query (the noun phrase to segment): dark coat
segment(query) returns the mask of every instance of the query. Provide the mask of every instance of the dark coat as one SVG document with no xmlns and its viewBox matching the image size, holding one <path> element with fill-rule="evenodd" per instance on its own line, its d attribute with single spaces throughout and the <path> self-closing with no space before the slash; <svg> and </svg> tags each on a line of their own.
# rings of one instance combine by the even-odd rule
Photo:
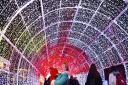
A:
<svg viewBox="0 0 128 85">
<path fill-rule="evenodd" d="M 69 79 L 69 85 L 80 85 L 77 79 Z"/>
<path fill-rule="evenodd" d="M 102 85 L 102 79 L 98 71 L 97 70 L 95 65 L 93 63 L 90 68 L 90 70 L 87 77 L 87 81 L 86 81 L 85 85 Z"/>
</svg>

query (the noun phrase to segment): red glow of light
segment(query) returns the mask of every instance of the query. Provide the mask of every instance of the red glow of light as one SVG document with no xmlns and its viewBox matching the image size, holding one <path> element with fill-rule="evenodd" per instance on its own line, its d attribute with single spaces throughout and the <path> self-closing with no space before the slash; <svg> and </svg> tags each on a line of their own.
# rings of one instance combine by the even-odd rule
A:
<svg viewBox="0 0 128 85">
<path fill-rule="evenodd" d="M 49 55 L 47 58 L 46 54 L 47 53 L 43 52 L 45 48 L 44 48 L 40 51 L 40 55 L 37 57 L 39 57 L 43 58 L 37 61 L 39 62 L 35 62 L 36 67 L 38 68 L 42 75 L 46 76 L 49 72 L 49 67 L 53 67 L 54 65 L 60 72 L 62 69 L 62 65 L 63 63 L 67 63 L 69 67 L 69 74 L 72 75 L 78 74 L 82 72 L 87 72 L 89 69 L 89 67 L 87 63 L 86 64 L 87 60 L 87 57 L 85 53 L 80 53 L 83 52 L 79 49 L 73 46 L 67 44 L 64 51 L 63 50 L 63 54 L 62 55 L 63 45 L 59 44 L 53 47 L 52 48 L 48 47 L 49 49 L 48 51 Z M 45 53 L 45 54 L 41 54 L 44 53 Z"/>
</svg>

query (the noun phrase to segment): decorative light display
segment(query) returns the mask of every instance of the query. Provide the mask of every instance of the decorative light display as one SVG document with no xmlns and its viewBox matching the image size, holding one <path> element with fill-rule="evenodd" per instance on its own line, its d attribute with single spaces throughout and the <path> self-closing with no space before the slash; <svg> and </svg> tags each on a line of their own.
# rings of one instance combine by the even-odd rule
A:
<svg viewBox="0 0 128 85">
<path fill-rule="evenodd" d="M 4 70 L 9 71 L 10 63 L 11 62 L 7 60 L 2 57 L 0 57 L 0 70 Z"/>
<path fill-rule="evenodd" d="M 1 79 L 0 84 L 3 85 L 7 85 L 8 83 L 8 78 L 7 80 L 8 76 L 8 73 L 4 72 L 0 72 L 0 81 Z"/>
<path fill-rule="evenodd" d="M 4 63 L 2 62 L 0 62 L 0 69 L 3 69 L 4 65 Z"/>
<path fill-rule="evenodd" d="M 50 66 L 54 66 L 61 70 L 62 63 L 67 62 L 70 67 L 70 75 L 78 75 L 80 81 L 88 73 L 89 67 L 91 63 L 95 63 L 99 71 L 102 72 L 102 77 L 104 77 L 103 73 L 103 69 L 107 68 L 113 65 L 116 65 L 122 63 L 126 68 L 126 76 L 128 72 L 127 66 L 128 58 L 128 5 L 125 0 L 0 0 L 0 56 L 11 62 L 9 71 L 3 73 L 7 74 L 0 73 L 0 80 L 1 78 L 0 84 L 5 85 L 10 82 L 10 85 L 14 85 L 18 83 L 20 85 L 24 84 L 28 85 L 32 84 L 33 85 L 38 84 L 39 80 L 39 74 L 43 74 L 43 76 L 47 76 L 48 69 Z M 21 69 L 25 69 L 30 71 L 20 73 Z M 25 75 L 26 81 L 22 81 Z M 3 66 L 3 64 L 0 65 Z"/>
</svg>

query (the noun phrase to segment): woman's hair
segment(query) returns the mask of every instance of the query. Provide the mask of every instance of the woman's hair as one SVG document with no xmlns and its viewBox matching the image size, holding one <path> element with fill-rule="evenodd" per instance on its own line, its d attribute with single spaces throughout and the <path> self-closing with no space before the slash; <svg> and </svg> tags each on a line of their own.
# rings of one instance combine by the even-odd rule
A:
<svg viewBox="0 0 128 85">
<path fill-rule="evenodd" d="M 69 72 L 69 68 L 67 63 L 65 63 L 63 64 L 67 72 L 68 70 Z"/>
<path fill-rule="evenodd" d="M 97 71 L 95 64 L 91 64 L 90 69 L 90 71 L 88 72 L 95 73 L 93 72 Z"/>
<path fill-rule="evenodd" d="M 119 74 L 119 71 L 116 66 L 111 66 L 111 71 L 115 76 Z"/>
<path fill-rule="evenodd" d="M 116 66 L 111 66 L 111 72 L 115 72 L 118 71 Z"/>
<path fill-rule="evenodd" d="M 88 75 L 92 77 L 96 77 L 99 76 L 99 72 L 98 72 L 96 67 L 95 64 L 92 63 L 90 67 L 90 69 Z"/>
</svg>

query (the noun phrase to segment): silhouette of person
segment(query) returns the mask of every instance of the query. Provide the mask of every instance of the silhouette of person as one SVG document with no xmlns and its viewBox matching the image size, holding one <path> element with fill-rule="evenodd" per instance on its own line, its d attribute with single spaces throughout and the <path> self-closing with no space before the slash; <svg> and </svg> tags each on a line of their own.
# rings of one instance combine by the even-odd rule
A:
<svg viewBox="0 0 128 85">
<path fill-rule="evenodd" d="M 91 64 L 89 72 L 87 77 L 87 81 L 86 81 L 85 85 L 102 85 L 102 79 L 99 73 L 96 68 L 95 64 Z"/>
<path fill-rule="evenodd" d="M 122 73 L 120 73 L 116 66 L 112 66 L 111 69 L 111 73 L 109 75 L 109 85 L 126 85 L 126 81 L 125 78 L 124 78 Z"/>
<path fill-rule="evenodd" d="M 69 83 L 69 85 L 80 85 L 79 82 L 76 77 L 70 76 Z"/>
<path fill-rule="evenodd" d="M 58 70 L 56 68 L 50 67 L 50 85 L 54 85 L 54 83 L 58 74 Z"/>
</svg>

